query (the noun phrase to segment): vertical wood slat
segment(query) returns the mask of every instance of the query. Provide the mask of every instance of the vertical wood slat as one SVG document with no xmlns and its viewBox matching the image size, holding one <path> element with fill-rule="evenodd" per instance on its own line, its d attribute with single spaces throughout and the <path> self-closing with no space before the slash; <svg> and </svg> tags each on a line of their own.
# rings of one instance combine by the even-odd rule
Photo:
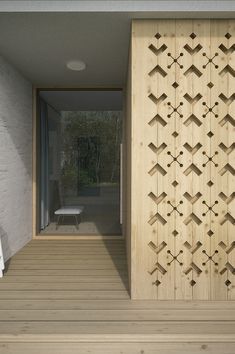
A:
<svg viewBox="0 0 235 354">
<path fill-rule="evenodd" d="M 159 31 L 157 22 L 151 22 L 151 32 L 152 36 L 148 36 L 147 43 L 147 49 L 149 60 L 149 64 L 146 68 L 146 74 L 148 78 L 148 85 L 146 95 L 149 105 L 151 105 L 151 111 L 146 111 L 146 120 L 144 123 L 148 133 L 148 138 L 146 135 L 145 146 L 146 152 L 149 157 L 146 161 L 147 162 L 146 177 L 147 184 L 144 186 L 146 187 L 145 194 L 148 201 L 148 210 L 146 210 L 145 219 L 146 232 L 143 236 L 143 239 L 146 238 L 148 243 L 148 277 L 151 288 L 152 298 L 157 299 L 159 295 L 158 292 L 158 286 L 153 284 L 162 281 L 158 270 L 154 270 L 155 266 L 159 261 L 159 258 L 156 250 L 154 250 L 155 245 L 159 245 L 159 237 L 158 226 L 156 222 L 154 222 L 154 216 L 158 211 L 158 205 L 155 199 L 158 195 L 159 192 L 157 183 L 151 183 L 154 178 L 154 173 L 150 172 L 154 167 L 158 161 L 158 155 L 155 149 L 159 144 L 157 131 L 158 127 L 152 120 L 157 113 L 158 115 L 158 105 L 153 100 L 153 94 L 157 98 L 158 86 L 158 81 L 155 80 L 156 78 L 152 71 L 157 64 L 158 66 L 158 56 L 150 49 L 151 45 L 160 46 L 160 39 L 153 36 Z"/>
<path fill-rule="evenodd" d="M 147 94 L 148 98 L 151 102 L 152 110 L 147 118 L 148 135 L 149 145 L 147 140 L 145 146 L 150 155 L 150 158 L 147 171 L 148 171 L 147 178 L 148 184 L 146 192 L 149 203 L 149 213 L 146 215 L 148 224 L 145 225 L 149 231 L 147 231 L 149 236 L 148 241 L 149 251 L 148 274 L 150 284 L 156 283 L 152 286 L 153 298 L 159 298 L 157 282 L 162 282 L 161 275 L 158 270 L 153 270 L 158 262 L 159 264 L 159 257 L 156 249 L 154 250 L 155 245 L 160 244 L 159 239 L 159 228 L 157 223 L 152 224 L 154 215 L 159 212 L 158 207 L 158 201 L 154 198 L 157 198 L 159 194 L 158 183 L 151 183 L 154 178 L 154 176 L 149 172 L 158 161 L 158 153 L 155 149 L 159 146 L 158 133 L 158 125 L 152 120 L 158 112 L 158 105 L 154 103 L 152 98 L 154 94 L 157 98 L 158 88 L 158 82 L 152 72 L 155 66 L 159 64 L 159 58 L 151 49 L 154 44 L 158 49 L 161 44 L 161 38 L 154 37 L 159 31 L 159 26 L 157 22 L 152 22 L 151 25 L 152 36 L 148 38 L 148 54 L 151 59 L 147 68 L 147 72 L 149 83 Z"/>
<path fill-rule="evenodd" d="M 150 218 L 150 211 L 152 207 L 152 200 L 147 196 L 151 189 L 149 185 L 150 177 L 148 172 L 151 168 L 151 163 L 152 157 L 150 149 L 148 147 L 148 136 L 151 128 L 148 123 L 155 114 L 155 106 L 148 96 L 148 91 L 150 95 L 150 79 L 148 74 L 152 68 L 151 61 L 151 53 L 148 47 L 149 37 L 155 36 L 154 35 L 156 23 L 147 28 L 141 29 L 133 23 L 132 30 L 132 180 L 132 184 L 131 188 L 132 192 L 132 203 L 131 207 L 132 223 L 131 238 L 132 236 L 132 298 L 156 298 L 155 288 L 152 285 L 149 272 L 155 259 L 155 253 L 147 246 L 150 241 L 152 229 L 148 221 Z M 137 87 L 144 91 L 140 98 Z M 143 199 L 145 203 L 137 203 Z M 141 249 L 146 250 L 141 253 Z M 149 36 L 149 30 L 152 35 Z M 143 51 L 142 48 L 148 49 Z"/>
<path fill-rule="evenodd" d="M 176 70 L 176 78 L 175 82 L 179 85 L 175 90 L 176 100 L 177 107 L 182 102 L 181 112 L 184 116 L 179 119 L 175 119 L 176 123 L 176 130 L 179 135 L 175 138 L 176 142 L 175 155 L 179 155 L 182 150 L 183 153 L 179 159 L 182 166 L 177 163 L 175 166 L 176 172 L 176 180 L 178 184 L 175 188 L 176 200 L 178 203 L 181 199 L 182 203 L 179 210 L 183 213 L 182 217 L 175 216 L 176 232 L 175 236 L 176 254 L 178 254 L 182 250 L 183 252 L 180 258 L 183 264 L 180 268 L 178 265 L 178 271 L 176 275 L 176 299 L 183 299 L 192 300 L 192 292 L 193 270 L 189 271 L 191 264 L 193 242 L 192 235 L 192 222 L 187 225 L 183 222 L 193 211 L 193 205 L 184 197 L 185 193 L 192 195 L 192 173 L 186 176 L 184 173 L 187 167 L 191 165 L 192 161 L 192 154 L 184 147 L 193 146 L 192 137 L 193 139 L 193 124 L 185 124 L 185 123 L 192 113 L 192 106 L 184 97 L 184 95 L 188 94 L 192 97 L 193 81 L 188 79 L 184 74 L 187 69 L 192 65 L 192 56 L 186 51 L 182 49 L 186 43 L 189 43 L 192 48 L 193 46 L 193 40 L 189 36 L 192 32 L 193 27 L 192 20 L 183 20 L 181 21 L 176 21 L 176 51 L 175 56 L 179 57 L 181 52 L 184 55 L 180 58 L 180 62 L 183 67 L 177 65 Z"/>
<path fill-rule="evenodd" d="M 165 148 L 158 156 L 158 164 L 165 170 L 164 174 L 160 172 L 156 173 L 153 177 L 152 184 L 157 184 L 158 196 L 166 194 L 164 200 L 158 204 L 158 211 L 165 221 L 164 223 L 157 221 L 158 233 L 158 244 L 161 245 L 165 244 L 165 248 L 159 253 L 159 262 L 167 272 L 165 273 L 158 272 L 161 278 L 161 283 L 158 287 L 158 299 L 174 299 L 175 285 L 175 273 L 177 262 L 173 258 L 175 251 L 174 238 L 172 233 L 175 228 L 175 213 L 169 203 L 175 206 L 175 191 L 172 183 L 175 179 L 175 175 L 174 162 L 172 165 L 172 159 L 171 155 L 175 155 L 175 139 L 171 136 L 175 131 L 175 117 L 176 113 L 172 113 L 173 109 L 172 107 L 176 107 L 175 94 L 172 84 L 175 80 L 175 75 L 176 65 L 172 63 L 172 59 L 175 55 L 175 21 L 169 20 L 164 21 L 160 21 L 158 25 L 158 32 L 161 37 L 159 40 L 159 48 L 166 45 L 165 51 L 158 55 L 158 64 L 164 71 L 168 75 L 155 73 L 155 79 L 158 82 L 156 95 L 159 99 L 163 95 L 167 96 L 164 100 L 158 104 L 158 113 L 167 123 L 164 127 L 158 123 L 157 128 L 158 148 L 163 144 L 167 144 Z"/>
<path fill-rule="evenodd" d="M 219 47 L 222 43 L 227 45 L 225 36 L 228 30 L 227 25 L 227 21 L 213 21 L 211 23 L 211 46 L 210 57 L 213 57 L 216 53 L 220 54 L 213 60 L 215 64 L 211 64 L 210 69 L 211 81 L 214 85 L 210 91 L 210 104 L 214 105 L 216 101 L 218 104 L 214 110 L 218 116 L 217 118 L 211 113 L 211 130 L 214 134 L 211 140 L 211 155 L 218 153 L 213 159 L 218 166 L 211 162 L 211 179 L 214 183 L 210 190 L 211 190 L 211 203 L 218 202 L 213 209 L 219 215 L 217 216 L 211 212 L 211 229 L 213 233 L 211 237 L 211 255 L 215 254 L 214 261 L 219 264 L 215 266 L 213 261 L 211 264 L 211 299 L 227 299 L 227 288 L 225 284 L 228 275 L 226 270 L 223 274 L 219 274 L 227 262 L 227 254 L 221 246 L 222 241 L 226 246 L 228 242 L 228 223 L 221 225 L 221 221 L 227 212 L 227 205 L 225 201 L 221 199 L 220 194 L 221 192 L 228 196 L 228 175 L 227 173 L 221 176 L 220 171 L 228 162 L 228 155 L 219 147 L 221 142 L 227 146 L 228 144 L 228 138 L 227 123 L 223 126 L 220 125 L 221 120 L 228 114 L 228 107 L 220 97 L 221 93 L 227 97 L 228 95 L 228 79 L 227 74 L 221 77 L 220 72 L 227 64 L 227 55 L 220 50 Z M 214 66 L 218 64 L 218 68 Z M 216 256 L 215 252 L 218 252 Z"/>
<path fill-rule="evenodd" d="M 234 32 L 234 20 L 228 28 L 228 21 L 214 20 L 134 20 L 133 25 L 132 50 L 133 55 L 132 70 L 132 153 L 133 170 L 132 175 L 132 290 L 133 298 L 154 299 L 234 299 L 234 250 L 230 247 L 234 241 L 234 193 L 234 180 L 233 171 L 230 167 L 234 168 L 234 154 L 226 152 L 226 147 L 233 147 L 234 137 L 233 120 L 220 123 L 227 114 L 233 115 L 234 102 L 221 98 L 221 93 L 226 97 L 233 97 L 234 73 L 228 69 L 227 64 L 234 68 L 234 57 L 231 50 L 226 51 L 226 47 L 231 48 L 234 36 L 230 39 L 223 38 L 227 32 Z M 220 50 L 221 41 L 226 46 Z M 225 67 L 225 72 L 220 73 Z"/>
<path fill-rule="evenodd" d="M 210 224 L 211 213 L 207 209 L 206 205 L 210 206 L 211 202 L 210 195 L 210 189 L 207 184 L 210 179 L 211 169 L 211 163 L 206 163 L 207 157 L 211 155 L 210 144 L 211 139 L 207 134 L 211 129 L 211 114 L 207 114 L 208 110 L 207 106 L 210 106 L 210 90 L 207 85 L 210 80 L 210 64 L 206 65 L 207 59 L 210 55 L 210 21 L 200 20 L 193 20 L 193 32 L 196 36 L 194 40 L 195 45 L 200 45 L 202 48 L 197 54 L 193 55 L 193 65 L 200 71 L 200 75 L 193 75 L 193 97 L 200 94 L 201 98 L 193 107 L 193 112 L 202 124 L 199 126 L 194 125 L 193 130 L 193 138 L 192 146 L 196 146 L 200 142 L 201 148 L 193 156 L 193 164 L 199 169 L 200 173 L 193 173 L 193 188 L 192 195 L 195 196 L 200 193 L 200 198 L 193 205 L 193 212 L 200 221 L 193 223 L 193 244 L 200 242 L 201 247 L 192 255 L 192 260 L 201 271 L 195 272 L 194 280 L 197 282 L 193 287 L 193 298 L 209 300 L 210 296 L 210 261 L 207 260 L 211 253 L 210 246 L 210 238 L 207 234 L 208 227 Z M 206 56 L 202 56 L 205 52 Z"/>
<path fill-rule="evenodd" d="M 231 220 L 228 224 L 228 245 L 231 249 L 227 250 L 228 258 L 228 262 L 230 266 L 228 273 L 228 280 L 230 283 L 228 286 L 228 300 L 235 300 L 235 288 L 234 284 L 235 270 L 235 240 L 234 233 L 235 205 L 235 178 L 234 174 L 230 173 L 228 175 L 228 195 L 226 195 L 232 199 L 228 204 L 228 214 L 233 217 L 229 220 Z M 234 71 L 232 75 L 228 75 L 228 97 L 233 97 L 232 103 L 228 105 L 228 114 L 233 118 L 232 125 L 231 122 L 228 126 L 228 146 L 235 146 L 235 136 L 234 132 L 235 128 L 234 126 L 235 122 L 235 83 Z M 227 48 L 230 48 L 235 45 L 235 24 L 234 20 L 228 20 L 228 33 L 231 37 L 227 41 Z M 228 65 L 235 70 L 235 51 L 228 53 Z M 229 165 L 235 169 L 235 148 L 232 153 L 228 154 L 228 161 Z"/>
</svg>

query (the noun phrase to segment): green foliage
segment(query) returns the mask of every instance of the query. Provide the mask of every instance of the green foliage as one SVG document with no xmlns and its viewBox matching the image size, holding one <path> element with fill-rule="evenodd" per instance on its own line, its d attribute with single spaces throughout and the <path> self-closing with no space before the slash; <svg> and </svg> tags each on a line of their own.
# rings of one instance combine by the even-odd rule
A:
<svg viewBox="0 0 235 354">
<path fill-rule="evenodd" d="M 72 186 L 76 185 L 77 181 L 77 173 L 73 166 L 72 165 L 68 165 L 64 167 L 62 171 L 62 183 L 64 187 L 64 188 L 68 189 Z"/>
<path fill-rule="evenodd" d="M 84 186 L 93 184 L 93 180 L 89 177 L 88 172 L 87 170 L 81 169 L 79 175 L 78 181 L 78 185 L 80 188 Z M 77 175 L 76 176 L 77 178 Z"/>
<path fill-rule="evenodd" d="M 90 185 L 96 183 L 118 183 L 119 179 L 120 165 L 119 148 L 121 140 L 121 130 L 122 132 L 121 120 L 122 112 L 118 111 L 99 111 L 85 112 L 63 112 L 62 117 L 62 129 L 61 133 L 62 139 L 62 179 L 65 187 Z M 78 139 L 81 138 L 96 139 L 100 142 L 98 143 L 99 154 L 92 150 L 89 160 L 89 172 L 83 168 L 78 169 Z"/>
</svg>

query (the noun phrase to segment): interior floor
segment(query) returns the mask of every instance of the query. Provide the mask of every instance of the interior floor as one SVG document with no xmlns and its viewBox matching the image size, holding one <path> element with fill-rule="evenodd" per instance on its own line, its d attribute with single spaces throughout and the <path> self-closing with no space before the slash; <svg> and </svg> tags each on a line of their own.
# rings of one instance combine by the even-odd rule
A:
<svg viewBox="0 0 235 354">
<path fill-rule="evenodd" d="M 73 216 L 66 216 L 57 222 L 57 218 L 55 216 L 49 224 L 41 233 L 47 235 L 64 235 L 68 234 L 77 235 L 120 235 L 122 234 L 120 222 L 119 217 L 119 206 L 109 205 L 103 205 L 100 207 L 96 207 L 98 205 L 86 204 L 81 200 L 79 205 L 81 205 L 84 207 L 84 211 L 77 217 L 77 221 Z M 74 203 L 70 203 L 70 205 L 77 205 Z"/>
<path fill-rule="evenodd" d="M 96 354 L 106 353 L 119 354 L 176 354 L 183 353 L 198 354 L 203 352 L 217 354 L 233 354 L 235 350 L 235 302 L 177 301 L 179 302 L 168 301 L 130 300 L 124 240 L 39 241 L 35 240 L 26 245 L 8 263 L 4 277 L 0 281 L 0 354 L 35 354 L 50 353 L 83 354 L 87 353 Z"/>
</svg>

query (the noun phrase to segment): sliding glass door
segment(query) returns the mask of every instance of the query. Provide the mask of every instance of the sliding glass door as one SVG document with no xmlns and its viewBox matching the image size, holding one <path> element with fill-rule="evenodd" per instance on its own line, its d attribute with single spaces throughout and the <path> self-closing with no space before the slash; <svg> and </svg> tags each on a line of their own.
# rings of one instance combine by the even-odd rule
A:
<svg viewBox="0 0 235 354">
<path fill-rule="evenodd" d="M 67 235 L 71 234 L 84 235 L 121 235 L 120 208 L 120 146 L 122 139 L 122 110 L 60 110 L 44 100 L 40 102 L 42 115 L 40 125 L 41 137 L 40 141 L 41 147 L 40 196 L 41 200 L 40 207 L 41 220 L 40 229 L 41 234 L 58 235 Z"/>
</svg>

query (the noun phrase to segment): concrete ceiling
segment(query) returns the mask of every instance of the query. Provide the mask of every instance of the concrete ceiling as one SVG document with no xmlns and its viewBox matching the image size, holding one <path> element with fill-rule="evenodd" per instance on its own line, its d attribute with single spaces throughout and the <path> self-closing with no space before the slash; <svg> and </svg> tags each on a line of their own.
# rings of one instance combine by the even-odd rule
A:
<svg viewBox="0 0 235 354">
<path fill-rule="evenodd" d="M 124 87 L 126 80 L 131 24 L 131 19 L 138 18 L 198 18 L 216 17 L 224 18 L 234 16 L 235 1 L 130 1 L 0 1 L 0 54 L 16 67 L 19 71 L 35 85 L 43 87 L 49 86 L 60 87 Z M 66 62 L 75 59 L 83 60 L 87 66 L 86 70 L 81 72 L 69 71 L 66 67 Z"/>
<path fill-rule="evenodd" d="M 0 54 L 2 55 L 21 71 L 25 77 L 35 84 L 41 86 L 84 86 L 88 87 L 101 86 L 108 86 L 122 87 L 125 81 L 127 67 L 130 32 L 130 20 L 127 14 L 111 14 L 89 13 L 85 14 L 71 13 L 17 13 L 13 14 L 0 14 Z M 67 60 L 80 59 L 84 61 L 87 67 L 85 71 L 79 72 L 69 71 L 66 67 Z"/>
<path fill-rule="evenodd" d="M 55 91 L 41 91 L 40 96 L 48 103 L 58 111 L 118 111 L 123 109 L 123 96 L 122 91 L 118 90 L 106 91 L 101 90 L 93 91 L 95 90 L 83 91 L 68 91 L 59 90 Z"/>
</svg>

